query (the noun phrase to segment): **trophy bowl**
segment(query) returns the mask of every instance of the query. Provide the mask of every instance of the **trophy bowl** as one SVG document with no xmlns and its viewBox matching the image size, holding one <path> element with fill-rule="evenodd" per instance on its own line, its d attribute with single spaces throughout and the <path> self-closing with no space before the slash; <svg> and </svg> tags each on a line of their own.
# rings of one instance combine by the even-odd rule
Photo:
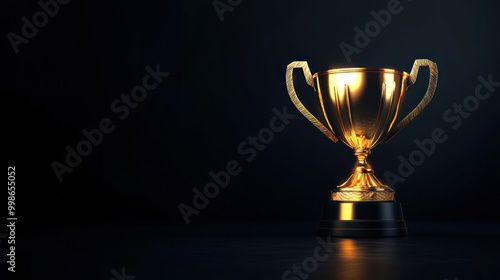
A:
<svg viewBox="0 0 500 280">
<path fill-rule="evenodd" d="M 330 234 L 336 236 L 393 236 L 406 235 L 406 228 L 400 204 L 395 202 L 394 190 L 377 178 L 367 158 L 373 148 L 381 142 L 390 140 L 425 108 L 433 97 L 437 82 L 437 65 L 428 59 L 416 59 L 410 73 L 384 68 L 344 68 L 327 70 L 312 75 L 306 61 L 294 61 L 288 65 L 286 77 L 287 87 L 292 102 L 303 115 L 324 134 L 334 142 L 340 140 L 352 149 L 357 159 L 353 172 L 347 180 L 331 191 L 330 201 L 324 205 L 320 225 L 320 233 Z M 418 105 L 404 118 L 396 124 L 402 103 L 408 87 L 415 83 L 420 66 L 429 66 L 430 78 L 426 93 Z M 294 68 L 302 68 L 307 82 L 317 93 L 324 123 L 321 122 L 306 109 L 297 96 L 293 83 L 293 72 Z"/>
</svg>

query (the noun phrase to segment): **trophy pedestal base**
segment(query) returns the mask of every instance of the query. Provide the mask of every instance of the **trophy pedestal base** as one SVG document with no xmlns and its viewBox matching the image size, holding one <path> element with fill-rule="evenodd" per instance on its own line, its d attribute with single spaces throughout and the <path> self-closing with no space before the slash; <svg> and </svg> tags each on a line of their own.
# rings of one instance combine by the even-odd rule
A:
<svg viewBox="0 0 500 280">
<path fill-rule="evenodd" d="M 406 224 L 404 220 L 401 204 L 394 202 L 346 202 L 330 201 L 324 204 L 318 229 L 318 235 L 322 236 L 347 237 L 384 237 L 407 236 L 407 231 Z"/>
</svg>

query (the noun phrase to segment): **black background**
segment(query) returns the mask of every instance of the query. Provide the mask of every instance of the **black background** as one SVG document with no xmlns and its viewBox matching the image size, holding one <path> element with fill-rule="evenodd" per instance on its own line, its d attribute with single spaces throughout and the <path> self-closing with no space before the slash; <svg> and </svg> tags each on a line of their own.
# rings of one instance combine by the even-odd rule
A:
<svg viewBox="0 0 500 280">
<path fill-rule="evenodd" d="M 339 46 L 342 41 L 353 45 L 355 25 L 362 28 L 372 19 L 369 11 L 386 9 L 388 1 L 244 1 L 220 18 L 210 1 L 72 1 L 60 7 L 59 13 L 15 54 L 7 38 L 9 31 L 20 35 L 23 15 L 29 18 L 40 9 L 35 1 L 10 1 L 4 4 L 1 13 L 3 41 L 2 62 L 4 122 L 3 135 L 7 165 L 16 165 L 18 214 L 22 228 L 43 228 L 71 225 L 145 222 L 185 224 L 177 206 L 182 202 L 192 206 L 193 188 L 202 189 L 211 179 L 207 173 L 223 170 L 228 161 L 237 160 L 243 169 L 200 214 L 191 216 L 192 223 L 220 221 L 227 222 L 317 220 L 323 202 L 332 188 L 347 178 L 354 162 L 351 150 L 342 143 L 334 144 L 299 114 L 289 99 L 285 84 L 285 66 L 295 60 L 307 60 L 313 73 L 336 67 L 388 67 L 409 72 L 415 58 L 429 58 L 439 66 L 438 85 L 434 99 L 418 118 L 390 142 L 374 149 L 370 159 L 381 180 L 385 171 L 397 172 L 399 154 L 406 158 L 416 147 L 412 141 L 430 137 L 433 128 L 442 128 L 448 137 L 405 182 L 395 185 L 398 201 L 403 202 L 406 220 L 461 221 L 499 221 L 496 203 L 500 194 L 497 184 L 499 86 L 455 131 L 443 118 L 444 112 L 474 93 L 480 75 L 500 82 L 499 60 L 500 36 L 497 2 L 491 1 L 402 1 L 403 12 L 392 16 L 390 24 L 347 62 Z M 84 137 L 80 131 L 97 128 L 99 120 L 110 117 L 117 128 L 71 172 L 63 175 L 63 182 L 59 182 L 51 166 L 52 161 L 64 162 L 67 144 L 74 148 Z M 110 104 L 123 93 L 129 94 L 147 73 L 144 67 L 157 65 L 170 74 L 123 122 L 110 109 Z M 269 125 L 274 109 L 285 108 L 297 116 L 249 163 L 236 151 L 239 144 Z M 428 69 L 422 69 L 417 84 L 409 89 L 400 118 L 414 107 L 424 94 L 428 77 Z M 302 74 L 296 71 L 295 80 L 299 93 L 308 107 L 318 115 L 314 91 L 305 85 Z"/>
</svg>

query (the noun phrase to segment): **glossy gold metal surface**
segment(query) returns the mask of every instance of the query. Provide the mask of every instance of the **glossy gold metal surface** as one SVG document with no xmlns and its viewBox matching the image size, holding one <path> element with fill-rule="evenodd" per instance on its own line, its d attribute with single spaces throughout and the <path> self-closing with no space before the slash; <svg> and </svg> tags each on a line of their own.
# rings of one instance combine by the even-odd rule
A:
<svg viewBox="0 0 500 280">
<path fill-rule="evenodd" d="M 304 116 L 334 142 L 339 139 L 354 150 L 357 161 L 353 173 L 347 180 L 331 193 L 331 201 L 394 201 L 394 191 L 375 177 L 372 167 L 366 160 L 372 148 L 383 141 L 388 141 L 393 137 L 424 109 L 433 97 L 437 82 L 437 67 L 435 63 L 426 59 L 417 59 L 414 64 L 410 74 L 392 69 L 374 68 L 349 68 L 333 69 L 311 75 L 307 63 L 303 61 L 293 62 L 288 65 L 286 78 L 288 91 L 291 99 L 294 104 Z M 417 77 L 420 66 L 428 66 L 430 71 L 430 79 L 426 94 L 419 104 L 401 121 L 395 125 L 407 88 L 415 82 Z M 311 86 L 317 91 L 320 105 L 326 125 L 324 125 L 305 108 L 298 98 L 293 85 L 293 72 L 294 68 L 302 68 L 307 82 Z"/>
<path fill-rule="evenodd" d="M 379 143 L 392 127 L 396 119 L 400 105 L 405 93 L 407 81 L 409 74 L 386 69 L 353 68 L 349 69 L 330 70 L 326 72 L 313 74 L 313 78 L 323 114 L 330 130 L 334 131 L 340 140 L 353 149 L 371 149 Z"/>
<path fill-rule="evenodd" d="M 315 117 L 311 114 L 299 100 L 293 85 L 293 69 L 298 68 L 302 68 L 307 84 L 313 87 L 313 79 L 307 63 L 308 62 L 303 61 L 291 62 L 287 67 L 286 74 L 286 83 L 288 92 L 293 103 L 300 112 L 315 126 L 324 134 L 335 143 L 338 141 L 337 137 L 332 131 L 327 128 Z"/>
</svg>

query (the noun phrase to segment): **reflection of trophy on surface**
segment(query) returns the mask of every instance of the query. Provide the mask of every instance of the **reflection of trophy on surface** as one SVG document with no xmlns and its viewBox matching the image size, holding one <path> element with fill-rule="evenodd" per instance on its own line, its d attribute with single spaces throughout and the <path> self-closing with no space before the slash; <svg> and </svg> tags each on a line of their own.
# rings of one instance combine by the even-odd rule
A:
<svg viewBox="0 0 500 280">
<path fill-rule="evenodd" d="M 417 59 L 410 74 L 390 69 L 372 68 L 352 68 L 334 69 L 312 75 L 306 62 L 292 62 L 287 66 L 286 80 L 288 92 L 293 103 L 306 118 L 335 143 L 340 140 L 353 149 L 357 160 L 353 173 L 346 181 L 331 192 L 331 201 L 324 206 L 319 228 L 319 234 L 331 234 L 335 236 L 394 236 L 407 234 L 400 204 L 394 202 L 394 191 L 375 177 L 373 170 L 366 160 L 372 148 L 382 141 L 388 141 L 403 128 L 425 108 L 433 97 L 437 82 L 437 68 L 435 63 L 426 59 Z M 420 66 L 428 66 L 430 71 L 430 79 L 426 94 L 418 106 L 395 126 L 395 122 L 407 88 L 415 82 Z M 293 68 L 302 68 L 307 83 L 317 91 L 320 105 L 326 124 L 325 126 L 305 108 L 296 95 L 293 83 Z"/>
</svg>

